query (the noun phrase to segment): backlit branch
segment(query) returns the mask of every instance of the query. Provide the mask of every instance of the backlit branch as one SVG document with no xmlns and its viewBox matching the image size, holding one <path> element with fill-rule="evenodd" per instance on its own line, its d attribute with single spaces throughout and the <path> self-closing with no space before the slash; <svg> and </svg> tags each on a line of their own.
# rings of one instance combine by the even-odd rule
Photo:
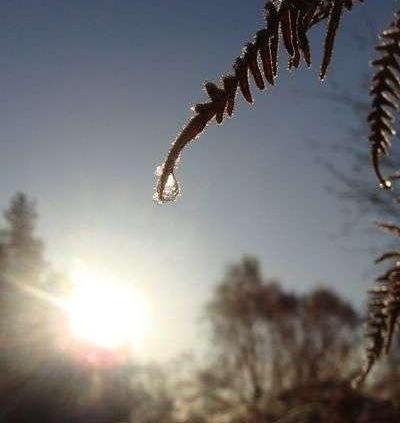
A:
<svg viewBox="0 0 400 423">
<path fill-rule="evenodd" d="M 328 18 L 328 26 L 320 75 L 321 80 L 324 79 L 331 60 L 335 38 L 339 25 L 343 9 L 351 10 L 355 0 L 269 0 L 265 6 L 265 28 L 257 32 L 253 40 L 247 44 L 233 66 L 233 74 L 224 75 L 219 86 L 211 82 L 205 82 L 204 87 L 209 98 L 207 102 L 198 104 L 192 108 L 195 114 L 186 125 L 173 143 L 165 161 L 157 170 L 157 180 L 154 198 L 161 203 L 175 200 L 180 191 L 174 172 L 181 153 L 185 146 L 198 137 L 213 119 L 220 125 L 226 116 L 233 116 L 236 95 L 238 90 L 249 104 L 253 104 L 253 98 L 250 86 L 250 75 L 258 89 L 263 90 L 268 86 L 273 86 L 278 72 L 278 50 L 280 39 L 289 56 L 288 63 L 288 69 L 298 68 L 303 58 L 308 67 L 311 63 L 311 55 L 307 32 L 313 25 Z"/>
</svg>

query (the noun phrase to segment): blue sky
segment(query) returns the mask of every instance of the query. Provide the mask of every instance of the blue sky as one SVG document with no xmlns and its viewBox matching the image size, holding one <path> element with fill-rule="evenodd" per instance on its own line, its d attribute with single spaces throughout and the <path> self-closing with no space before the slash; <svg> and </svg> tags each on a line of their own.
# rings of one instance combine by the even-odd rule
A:
<svg viewBox="0 0 400 423">
<path fill-rule="evenodd" d="M 235 117 L 220 127 L 210 126 L 201 139 L 185 151 L 178 173 L 183 185 L 183 195 L 174 205 L 158 206 L 152 200 L 155 167 L 160 164 L 173 138 L 190 115 L 189 106 L 204 98 L 200 88 L 203 80 L 216 80 L 222 72 L 229 71 L 244 42 L 262 25 L 262 1 L 223 0 L 198 2 L 183 0 L 157 1 L 87 0 L 53 1 L 3 0 L 0 5 L 0 68 L 2 101 L 0 107 L 0 207 L 5 208 L 12 194 L 20 189 L 37 199 L 40 213 L 40 235 L 46 240 L 48 258 L 58 269 L 67 271 L 76 258 L 90 266 L 102 267 L 145 290 L 151 302 L 155 329 L 148 342 L 148 358 L 166 358 L 182 350 L 195 347 L 200 335 L 198 321 L 203 305 L 228 264 L 249 253 L 260 257 L 266 276 L 278 276 L 288 289 L 305 290 L 318 283 L 328 284 L 359 305 L 363 302 L 372 255 L 361 251 L 358 239 L 332 239 L 330 235 L 340 232 L 345 217 L 339 200 L 323 189 L 332 176 L 316 162 L 309 140 L 327 147 L 346 139 L 346 128 L 352 125 L 352 115 L 322 97 L 331 87 L 329 81 L 320 86 L 317 77 L 323 31 L 316 29 L 313 33 L 314 64 L 311 71 L 286 72 L 283 60 L 276 89 L 255 95 L 256 103 L 250 108 L 240 100 Z M 344 17 L 329 78 L 356 92 L 373 50 L 358 50 L 353 34 L 364 34 L 366 11 L 374 26 L 381 27 L 391 19 L 392 1 L 369 1 Z M 372 174 L 368 183 L 375 184 Z"/>
</svg>

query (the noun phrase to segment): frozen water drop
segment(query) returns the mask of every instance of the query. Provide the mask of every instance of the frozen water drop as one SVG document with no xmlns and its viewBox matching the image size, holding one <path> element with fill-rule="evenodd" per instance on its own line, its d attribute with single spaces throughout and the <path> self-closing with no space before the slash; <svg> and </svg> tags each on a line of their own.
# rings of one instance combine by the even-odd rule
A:
<svg viewBox="0 0 400 423">
<path fill-rule="evenodd" d="M 174 174 L 170 173 L 168 176 L 164 186 L 160 188 L 160 181 L 162 177 L 164 169 L 164 164 L 157 167 L 155 174 L 158 180 L 157 183 L 156 190 L 153 196 L 154 200 L 161 204 L 167 202 L 175 201 L 177 197 L 180 193 L 180 188 Z"/>
<path fill-rule="evenodd" d="M 380 188 L 388 190 L 392 188 L 392 182 L 390 180 L 386 180 L 384 181 L 380 184 Z"/>
<path fill-rule="evenodd" d="M 174 175 L 170 174 L 165 185 L 163 193 L 164 198 L 168 201 L 172 201 L 175 200 L 179 193 L 179 186 L 177 181 Z"/>
</svg>

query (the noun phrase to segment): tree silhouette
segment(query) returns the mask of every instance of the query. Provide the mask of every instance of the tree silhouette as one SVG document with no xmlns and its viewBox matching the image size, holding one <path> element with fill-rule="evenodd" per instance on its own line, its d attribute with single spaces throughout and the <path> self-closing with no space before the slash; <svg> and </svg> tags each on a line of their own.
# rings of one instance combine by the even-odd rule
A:
<svg viewBox="0 0 400 423">
<path fill-rule="evenodd" d="M 43 242 L 34 235 L 37 217 L 35 202 L 31 200 L 23 193 L 17 193 L 11 200 L 9 208 L 4 213 L 5 218 L 8 225 L 3 232 L 5 236 L 6 240 L 7 270 L 7 277 L 19 282 L 23 283 L 27 282 L 31 285 L 39 286 L 40 278 L 44 266 L 43 247 Z"/>
<path fill-rule="evenodd" d="M 211 324 L 212 344 L 215 349 L 214 361 L 199 374 L 199 388 L 204 408 L 211 414 L 224 415 L 228 418 L 250 416 L 255 422 L 266 416 L 281 393 L 299 386 L 304 388 L 327 381 L 344 381 L 352 375 L 356 335 L 361 320 L 352 307 L 337 295 L 329 290 L 321 287 L 302 295 L 285 292 L 277 281 L 263 278 L 257 259 L 246 257 L 237 264 L 230 267 L 222 281 L 218 284 L 207 307 L 207 315 Z"/>
</svg>

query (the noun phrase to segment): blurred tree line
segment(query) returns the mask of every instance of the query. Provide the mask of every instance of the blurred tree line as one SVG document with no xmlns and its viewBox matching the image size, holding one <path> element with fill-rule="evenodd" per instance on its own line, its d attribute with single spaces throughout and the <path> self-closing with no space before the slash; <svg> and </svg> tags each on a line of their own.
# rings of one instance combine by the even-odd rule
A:
<svg viewBox="0 0 400 423">
<path fill-rule="evenodd" d="M 349 302 L 327 288 L 318 287 L 307 293 L 287 292 L 276 279 L 264 278 L 256 258 L 246 257 L 228 268 L 223 278 L 216 286 L 204 311 L 210 332 L 206 356 L 199 359 L 181 357 L 166 365 L 140 365 L 132 360 L 106 367 L 91 366 L 75 360 L 64 345 L 62 329 L 66 320 L 62 310 L 53 300 L 70 286 L 67 278 L 54 272 L 46 261 L 44 245 L 35 233 L 37 217 L 36 206 L 25 194 L 17 193 L 4 213 L 5 223 L 0 232 L 0 340 L 0 422 L 187 423 L 348 422 L 400 422 L 400 379 L 398 351 L 376 370 L 364 392 L 351 389 L 350 381 L 358 370 L 362 359 L 362 318 Z"/>
</svg>

